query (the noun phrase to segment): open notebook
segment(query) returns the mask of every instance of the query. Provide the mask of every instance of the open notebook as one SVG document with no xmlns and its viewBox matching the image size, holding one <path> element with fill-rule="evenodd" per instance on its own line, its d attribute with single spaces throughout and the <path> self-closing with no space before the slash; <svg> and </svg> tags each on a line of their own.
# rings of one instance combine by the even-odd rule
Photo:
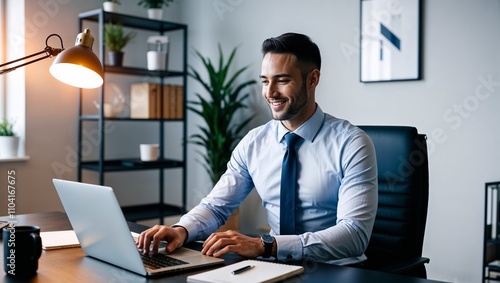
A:
<svg viewBox="0 0 500 283">
<path fill-rule="evenodd" d="M 42 239 L 42 248 L 45 250 L 52 250 L 57 249 L 68 248 L 79 247 L 80 245 L 76 235 L 73 230 L 65 230 L 61 231 L 39 232 Z"/>
<path fill-rule="evenodd" d="M 287 278 L 303 273 L 305 269 L 301 266 L 298 266 L 282 264 L 272 262 L 253 260 L 245 260 L 240 262 L 206 272 L 199 273 L 195 275 L 191 275 L 187 277 L 187 282 L 213 283 L 220 282 L 231 283 L 229 282 L 246 283 L 250 283 L 263 282 L 268 283 L 281 281 Z M 235 271 L 246 267 L 250 267 L 244 271 L 235 274 Z"/>
</svg>

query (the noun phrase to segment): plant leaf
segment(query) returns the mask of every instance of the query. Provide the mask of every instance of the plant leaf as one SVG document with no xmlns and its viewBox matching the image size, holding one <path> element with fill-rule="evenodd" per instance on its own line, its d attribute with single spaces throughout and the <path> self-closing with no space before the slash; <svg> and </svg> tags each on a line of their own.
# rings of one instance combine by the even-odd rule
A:
<svg viewBox="0 0 500 283">
<path fill-rule="evenodd" d="M 191 135 L 189 142 L 201 146 L 205 148 L 205 152 L 199 152 L 202 154 L 203 166 L 209 175 L 214 184 L 226 170 L 227 164 L 230 159 L 232 151 L 241 138 L 241 134 L 252 119 L 252 117 L 244 119 L 240 123 L 232 121 L 235 114 L 238 110 L 246 108 L 245 100 L 249 97 L 249 93 L 240 96 L 242 90 L 256 83 L 254 79 L 238 84 L 238 77 L 246 71 L 248 67 L 239 68 L 230 76 L 231 66 L 236 54 L 237 48 L 233 49 L 225 62 L 222 46 L 218 45 L 219 58 L 216 67 L 209 58 L 205 58 L 200 52 L 195 50 L 195 54 L 201 61 L 207 76 L 207 81 L 204 80 L 199 71 L 190 65 L 188 75 L 201 84 L 210 98 L 203 97 L 199 92 L 195 94 L 197 100 L 193 101 L 188 101 L 187 109 L 198 115 L 204 119 L 205 125 L 198 126 L 200 133 Z"/>
</svg>

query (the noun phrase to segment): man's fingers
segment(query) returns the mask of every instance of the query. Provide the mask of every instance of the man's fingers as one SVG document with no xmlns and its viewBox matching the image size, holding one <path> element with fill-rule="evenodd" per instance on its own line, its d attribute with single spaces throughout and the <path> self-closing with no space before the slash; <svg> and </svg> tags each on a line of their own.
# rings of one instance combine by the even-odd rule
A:
<svg viewBox="0 0 500 283">
<path fill-rule="evenodd" d="M 214 250 L 214 246 L 216 246 L 218 241 L 220 241 L 221 238 L 225 236 L 224 233 L 212 233 L 204 242 L 203 244 L 202 253 L 208 255 L 212 255 Z"/>
<path fill-rule="evenodd" d="M 210 256 L 219 257 L 227 253 L 233 252 L 238 254 L 242 256 L 251 258 L 259 256 L 261 253 L 260 249 L 262 245 L 260 238 L 256 238 L 247 236 L 234 231 L 227 231 L 225 232 L 217 232 L 210 235 L 205 242 L 203 246 L 202 253 Z"/>
<path fill-rule="evenodd" d="M 153 253 L 157 253 L 158 252 L 159 244 L 160 244 L 158 239 L 157 241 L 156 238 L 163 238 L 162 236 L 157 233 L 161 230 L 160 229 L 157 225 L 153 227 L 141 233 L 141 234 L 138 241 L 139 243 L 138 247 L 143 249 L 143 253 L 145 254 L 149 253 L 151 244 L 153 243 Z"/>
<path fill-rule="evenodd" d="M 224 234 L 222 235 L 216 235 L 213 237 L 211 239 L 206 245 L 203 249 L 202 252 L 204 251 L 204 254 L 211 256 L 219 256 L 229 252 L 230 248 L 230 246 L 236 243 L 233 239 L 228 237 L 229 235 Z"/>
<path fill-rule="evenodd" d="M 149 253 L 151 249 L 152 254 L 157 254 L 159 250 L 161 241 L 166 240 L 168 243 L 165 249 L 169 254 L 179 247 L 184 243 L 186 237 L 186 233 L 184 228 L 173 228 L 166 226 L 156 225 L 149 229 L 142 232 L 138 238 L 137 245 L 138 248 L 143 250 L 144 254 Z"/>
<path fill-rule="evenodd" d="M 176 249 L 177 249 L 178 246 L 177 243 L 171 242 L 169 242 L 165 248 L 165 249 L 167 253 L 171 253 Z"/>
<path fill-rule="evenodd" d="M 152 247 L 152 251 L 151 249 L 152 254 L 157 254 L 160 246 L 161 238 L 159 240 L 158 234 L 155 234 L 154 238 L 153 236 Z"/>
</svg>

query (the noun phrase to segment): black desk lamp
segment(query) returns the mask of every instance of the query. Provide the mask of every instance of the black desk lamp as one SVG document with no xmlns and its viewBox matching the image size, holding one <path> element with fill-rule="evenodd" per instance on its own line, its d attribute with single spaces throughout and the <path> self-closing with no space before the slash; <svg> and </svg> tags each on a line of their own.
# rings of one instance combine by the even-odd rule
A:
<svg viewBox="0 0 500 283">
<path fill-rule="evenodd" d="M 63 42 L 60 36 L 56 34 L 49 35 L 46 39 L 46 46 L 44 50 L 25 57 L 8 62 L 0 65 L 1 68 L 32 57 L 45 54 L 45 56 L 11 67 L 0 70 L 0 75 L 16 70 L 16 69 L 47 58 L 57 56 L 49 70 L 54 77 L 63 83 L 80 88 L 97 88 L 103 84 L 103 69 L 101 63 L 96 55 L 92 50 L 92 47 L 94 39 L 90 33 L 90 29 L 85 29 L 82 33 L 78 34 L 74 46 L 65 50 L 63 46 Z M 48 40 L 53 36 L 57 36 L 61 44 L 61 48 L 53 48 L 48 45 Z"/>
</svg>

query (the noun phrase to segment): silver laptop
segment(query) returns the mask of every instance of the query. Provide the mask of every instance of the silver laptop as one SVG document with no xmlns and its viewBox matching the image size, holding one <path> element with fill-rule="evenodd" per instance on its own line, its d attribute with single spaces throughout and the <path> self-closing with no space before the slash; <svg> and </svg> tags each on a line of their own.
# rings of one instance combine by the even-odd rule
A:
<svg viewBox="0 0 500 283">
<path fill-rule="evenodd" d="M 111 187 L 54 179 L 52 180 L 68 217 L 84 252 L 88 255 L 95 258 L 145 276 L 151 276 L 203 266 L 223 263 L 223 259 L 204 255 L 199 251 L 185 248 L 181 248 L 166 256 L 163 248 L 157 256 L 144 255 L 137 248 L 122 211 Z M 169 266 L 159 267 L 166 261 Z"/>
</svg>

